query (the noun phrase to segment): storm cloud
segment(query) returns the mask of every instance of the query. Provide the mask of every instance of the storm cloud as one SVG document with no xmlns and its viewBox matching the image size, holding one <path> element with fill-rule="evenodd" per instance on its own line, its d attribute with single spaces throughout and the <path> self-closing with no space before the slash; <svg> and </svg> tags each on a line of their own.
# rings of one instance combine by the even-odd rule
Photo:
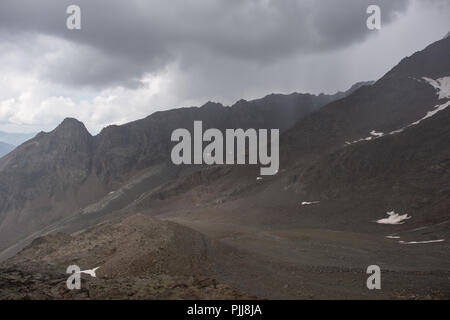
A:
<svg viewBox="0 0 450 320">
<path fill-rule="evenodd" d="M 0 4 L 0 29 L 7 34 L 35 33 L 58 37 L 76 45 L 65 56 L 49 65 L 49 70 L 44 70 L 43 75 L 56 82 L 71 85 L 90 85 L 102 88 L 114 84 L 129 86 L 137 85 L 143 74 L 160 71 L 174 59 L 180 59 L 186 67 L 198 63 L 191 53 L 193 51 L 201 55 L 206 53 L 223 58 L 267 65 L 298 53 L 322 52 L 343 47 L 362 40 L 370 35 L 366 26 L 366 8 L 374 1 L 366 0 L 324 0 L 320 1 L 302 0 L 271 1 L 267 0 L 158 0 L 154 1 L 140 0 L 129 1 L 117 0 L 59 0 L 2 0 Z M 384 24 L 390 23 L 398 13 L 406 10 L 407 0 L 381 0 L 376 3 L 382 7 Z M 79 5 L 82 13 L 82 28 L 79 32 L 66 29 L 66 8 L 72 4 Z"/>
<path fill-rule="evenodd" d="M 53 126 L 62 116 L 76 116 L 89 123 L 95 132 L 105 124 L 129 121 L 158 110 L 184 104 L 195 104 L 207 99 L 230 103 L 235 99 L 252 97 L 273 92 L 308 91 L 315 92 L 344 89 L 356 80 L 372 80 L 372 76 L 379 76 L 379 68 L 386 68 L 410 51 L 421 48 L 429 34 L 448 27 L 448 23 L 436 15 L 450 12 L 447 0 L 339 0 L 151 0 L 0 0 L 0 67 L 2 86 L 0 90 L 0 124 L 11 125 L 31 124 L 47 128 Z M 371 31 L 366 27 L 367 7 L 371 4 L 380 5 L 382 12 L 382 31 Z M 74 4 L 81 8 L 82 30 L 67 30 L 66 25 L 66 7 Z M 422 36 L 412 33 L 403 39 L 408 19 L 426 23 Z M 418 12 L 431 7 L 436 8 L 421 17 Z M 444 35 L 436 34 L 428 43 Z M 401 41 L 403 48 L 395 48 Z M 355 59 L 357 53 L 361 58 Z"/>
</svg>

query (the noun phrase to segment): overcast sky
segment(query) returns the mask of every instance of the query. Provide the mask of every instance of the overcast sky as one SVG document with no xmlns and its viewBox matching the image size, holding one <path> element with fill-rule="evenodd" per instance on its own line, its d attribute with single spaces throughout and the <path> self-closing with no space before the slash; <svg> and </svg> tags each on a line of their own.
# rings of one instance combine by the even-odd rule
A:
<svg viewBox="0 0 450 320">
<path fill-rule="evenodd" d="M 280 93 L 302 92 L 319 93 L 331 93 L 349 88 L 354 82 L 378 79 L 403 58 L 442 38 L 450 29 L 450 0 L 182 0 L 0 0 L 0 130 L 16 132 L 33 132 L 52 129 L 66 117 L 74 117 L 84 122 L 93 135 L 107 124 L 120 124 L 144 117 L 158 110 L 187 106 L 198 106 L 210 100 L 229 105 L 242 98 L 250 100 L 273 92 Z M 382 10 L 382 30 L 369 31 L 366 25 L 368 4 L 378 4 Z M 66 8 L 72 4 L 80 5 L 82 30 L 70 30 L 66 29 Z"/>
</svg>

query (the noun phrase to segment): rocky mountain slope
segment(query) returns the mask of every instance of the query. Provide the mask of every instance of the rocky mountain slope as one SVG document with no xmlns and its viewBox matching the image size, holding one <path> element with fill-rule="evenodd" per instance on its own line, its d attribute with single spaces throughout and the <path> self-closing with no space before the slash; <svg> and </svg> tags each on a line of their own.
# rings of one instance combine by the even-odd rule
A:
<svg viewBox="0 0 450 320">
<path fill-rule="evenodd" d="M 134 215 L 124 219 L 114 220 L 71 235 L 58 233 L 37 239 L 20 253 L 0 268 L 0 299 L 106 299 L 236 299 L 247 299 L 256 297 L 241 292 L 216 280 L 215 266 L 223 259 L 233 259 L 235 251 L 212 241 L 197 232 L 173 223 L 160 221 L 140 215 Z M 66 267 L 76 263 L 82 270 L 97 267 L 96 278 L 83 274 L 82 283 L 83 290 L 69 290 L 66 285 Z"/>
<path fill-rule="evenodd" d="M 449 244 L 450 230 L 450 192 L 448 163 L 450 158 L 450 105 L 449 68 L 450 39 L 446 38 L 404 60 L 373 85 L 361 88 L 348 97 L 332 103 L 301 119 L 281 137 L 281 170 L 277 176 L 258 179 L 258 169 L 251 166 L 234 167 L 220 166 L 212 167 L 144 194 L 128 211 L 136 210 L 186 225 L 238 247 L 243 247 L 299 266 L 312 265 L 319 267 L 354 268 L 361 270 L 373 263 L 390 272 L 400 272 L 399 277 L 411 272 L 430 272 L 428 280 L 424 282 L 416 275 L 407 281 L 416 293 L 425 290 L 425 296 L 441 297 L 450 295 L 450 286 L 447 279 L 450 268 Z M 377 222 L 393 216 L 404 216 L 405 220 L 385 225 Z M 331 290 L 324 282 L 325 276 L 312 273 L 312 277 Z M 440 279 L 436 287 L 431 272 Z M 406 296 L 416 296 L 410 292 Z"/>
<path fill-rule="evenodd" d="M 101 263 L 106 273 L 125 278 L 148 272 L 158 274 L 158 263 L 166 272 L 199 274 L 206 277 L 214 277 L 240 290 L 265 298 L 428 298 L 449 299 L 450 176 L 450 38 L 446 38 L 403 60 L 373 85 L 355 87 L 350 94 L 333 97 L 304 95 L 272 96 L 250 102 L 240 101 L 230 109 L 211 102 L 200 108 L 179 109 L 159 113 L 129 124 L 105 128 L 98 136 L 92 137 L 78 121 L 68 118 L 52 133 L 42 133 L 0 160 L 0 235 L 3 248 L 0 258 L 8 258 L 39 236 L 47 234 L 4 264 L 4 280 L 16 270 L 28 274 L 36 272 L 36 263 L 52 268 L 78 261 L 91 267 Z M 260 179 L 257 166 L 174 167 L 168 163 L 170 133 L 175 128 L 191 128 L 193 121 L 200 119 L 209 127 L 225 128 L 280 127 L 283 133 L 280 141 L 281 159 L 279 175 Z M 369 292 L 365 286 L 365 269 L 374 263 L 382 268 L 385 286 L 382 292 Z M 217 243 L 212 257 L 197 250 L 205 243 Z M 137 213 L 172 222 L 134 218 L 111 222 Z M 177 261 L 188 268 L 180 270 L 171 265 Z M 239 259 L 228 256 L 234 249 Z M 76 233 L 99 223 L 94 229 Z M 152 250 L 161 244 L 164 251 Z M 104 288 L 117 287 L 106 283 Z M 142 229 L 132 229 L 142 223 Z"/>
<path fill-rule="evenodd" d="M 440 97 L 436 93 L 436 89 L 423 78 L 435 80 L 448 77 L 450 73 L 450 63 L 448 57 L 448 53 L 450 49 L 450 40 L 447 38 L 430 45 L 422 51 L 404 59 L 371 87 L 364 87 L 345 99 L 331 103 L 324 108 L 308 117 L 300 120 L 284 135 L 285 150 L 289 150 L 289 153 L 296 152 L 298 157 L 303 157 L 307 154 L 341 148 L 345 143 L 368 137 L 373 130 L 377 132 L 391 132 L 402 128 L 422 118 L 439 103 Z"/>
<path fill-rule="evenodd" d="M 257 181 L 257 169 L 249 166 L 237 168 L 217 166 L 143 195 L 136 207 L 140 210 L 147 208 L 149 213 L 167 202 L 167 207 L 159 212 L 174 211 L 174 198 L 189 197 L 196 204 L 227 206 L 226 202 L 235 203 L 240 210 L 216 218 L 221 219 L 258 223 L 297 224 L 349 229 L 353 231 L 379 232 L 377 225 L 371 222 L 392 209 L 413 214 L 414 218 L 406 226 L 445 223 L 449 220 L 448 212 L 450 195 L 448 169 L 450 154 L 449 109 L 450 39 L 446 38 L 431 45 L 424 50 L 404 60 L 373 85 L 361 88 L 346 98 L 336 101 L 301 119 L 281 136 L 281 157 L 280 174 Z M 299 205 L 303 211 L 312 213 L 305 216 L 298 216 Z M 301 206 L 302 202 L 320 202 L 320 204 Z M 287 212 L 281 216 L 277 208 L 284 208 Z M 186 212 L 199 211 L 194 208 L 184 208 Z M 239 214 L 242 210 L 248 213 L 243 216 Z"/>
<path fill-rule="evenodd" d="M 211 127 L 222 129 L 229 128 L 279 128 L 284 131 L 298 119 L 310 113 L 331 101 L 344 97 L 366 83 L 355 84 L 347 93 L 340 92 L 335 95 L 323 95 L 316 96 L 307 94 L 271 95 L 261 99 L 252 101 L 241 100 L 231 107 L 225 107 L 219 104 L 210 102 L 199 108 L 185 108 L 155 113 L 146 118 L 120 126 L 110 126 L 104 129 L 96 136 L 91 136 L 82 123 L 74 119 L 65 119 L 54 131 L 47 133 L 42 132 L 0 160 L 0 250 L 4 249 L 18 240 L 31 236 L 42 229 L 74 214 L 92 210 L 97 211 L 96 202 L 106 196 L 112 198 L 109 207 L 105 208 L 108 212 L 120 209 L 137 198 L 141 193 L 183 174 L 180 170 L 171 164 L 170 157 L 171 144 L 170 137 L 172 131 L 178 128 L 192 128 L 193 120 L 203 120 L 204 128 Z M 188 172 L 199 168 L 181 168 Z M 125 189 L 113 195 L 120 187 Z"/>
</svg>

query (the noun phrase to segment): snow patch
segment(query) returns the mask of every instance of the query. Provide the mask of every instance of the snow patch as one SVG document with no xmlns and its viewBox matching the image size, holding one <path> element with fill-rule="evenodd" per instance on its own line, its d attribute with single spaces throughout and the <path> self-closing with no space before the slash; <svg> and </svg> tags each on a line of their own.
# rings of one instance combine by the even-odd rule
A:
<svg viewBox="0 0 450 320">
<path fill-rule="evenodd" d="M 389 235 L 391 236 L 386 236 L 387 239 L 400 239 L 400 236 L 394 235 Z"/>
<path fill-rule="evenodd" d="M 369 141 L 377 139 L 383 137 L 385 134 L 382 132 L 377 132 L 376 130 L 372 130 L 370 133 L 370 136 L 356 140 L 351 142 L 347 141 L 345 143 L 346 145 L 350 145 L 363 141 Z"/>
<path fill-rule="evenodd" d="M 302 206 L 311 205 L 319 204 L 320 203 L 319 201 L 315 201 L 309 202 L 306 201 L 301 203 Z"/>
<path fill-rule="evenodd" d="M 446 240 L 444 239 L 441 239 L 439 240 L 420 241 L 412 241 L 408 242 L 404 241 L 399 241 L 400 244 L 407 244 L 405 245 L 412 244 L 423 244 L 436 243 L 443 242 Z"/>
<path fill-rule="evenodd" d="M 442 105 L 438 105 L 434 107 L 434 110 L 428 112 L 426 116 L 425 116 L 421 119 L 411 124 L 410 126 L 416 125 L 423 121 L 424 120 L 429 118 L 433 116 L 439 112 L 446 109 L 449 105 L 450 107 L 450 101 L 448 101 L 448 102 Z"/>
<path fill-rule="evenodd" d="M 376 130 L 372 130 L 370 133 L 372 136 L 376 137 L 380 137 L 384 136 L 384 133 L 382 132 L 377 132 Z"/>
<path fill-rule="evenodd" d="M 261 177 L 257 177 L 256 180 L 259 181 L 263 180 L 263 178 Z"/>
<path fill-rule="evenodd" d="M 376 221 L 378 222 L 376 223 L 383 224 L 389 224 L 394 225 L 403 224 L 405 220 L 407 220 L 411 218 L 411 217 L 406 214 L 402 215 L 400 215 L 396 213 L 393 211 L 389 212 L 387 212 L 388 218 L 384 218 Z"/>
<path fill-rule="evenodd" d="M 435 88 L 439 97 L 439 99 L 450 99 L 450 77 L 445 77 L 434 80 L 426 77 L 422 77 L 422 79 Z"/>
</svg>

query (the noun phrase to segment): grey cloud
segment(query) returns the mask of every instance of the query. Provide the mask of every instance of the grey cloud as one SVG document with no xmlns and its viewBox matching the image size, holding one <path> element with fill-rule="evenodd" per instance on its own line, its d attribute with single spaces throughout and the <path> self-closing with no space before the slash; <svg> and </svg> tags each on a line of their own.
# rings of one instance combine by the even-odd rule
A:
<svg viewBox="0 0 450 320">
<path fill-rule="evenodd" d="M 117 84 L 130 87 L 138 86 L 141 75 L 162 70 L 169 62 L 179 59 L 188 68 L 200 62 L 190 52 L 195 52 L 245 63 L 266 65 L 275 63 L 299 53 L 321 53 L 345 47 L 362 40 L 370 35 L 365 25 L 367 17 L 365 10 L 372 0 L 324 0 L 320 1 L 302 0 L 215 0 L 200 0 L 184 1 L 180 0 L 134 1 L 112 0 L 57 0 L 1 0 L 0 5 L 0 29 L 3 33 L 19 35 L 24 32 L 35 34 L 44 34 L 64 39 L 75 45 L 71 54 L 49 63 L 48 69 L 42 72 L 42 76 L 55 82 L 73 86 L 90 86 L 101 88 Z M 381 6 L 385 24 L 392 22 L 396 13 L 406 10 L 409 0 L 379 0 L 375 3 Z M 67 15 L 64 10 L 71 4 L 78 4 L 82 10 L 82 31 L 70 31 L 65 28 Z"/>
</svg>

